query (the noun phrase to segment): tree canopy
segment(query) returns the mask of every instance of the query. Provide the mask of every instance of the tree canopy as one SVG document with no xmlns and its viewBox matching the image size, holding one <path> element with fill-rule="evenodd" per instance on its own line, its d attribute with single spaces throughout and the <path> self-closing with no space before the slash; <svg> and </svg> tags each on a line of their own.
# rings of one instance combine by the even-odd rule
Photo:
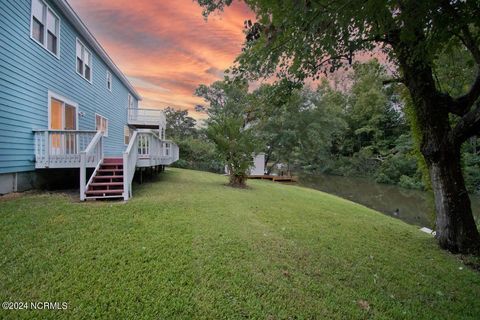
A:
<svg viewBox="0 0 480 320">
<path fill-rule="evenodd" d="M 380 0 L 355 1 L 347 0 L 293 0 L 289 1 L 257 0 L 245 0 L 244 2 L 256 13 L 256 22 L 245 21 L 246 39 L 243 50 L 229 74 L 250 79 L 269 77 L 301 82 L 308 78 L 316 78 L 352 64 L 356 55 L 367 52 L 374 54 L 381 52 L 398 68 L 393 78 L 383 81 L 403 83 L 409 92 L 412 108 L 411 119 L 418 134 L 419 146 L 429 172 L 435 197 L 437 239 L 442 247 L 454 252 L 480 252 L 480 237 L 473 218 L 461 166 L 461 146 L 467 139 L 480 132 L 480 105 L 475 103 L 480 95 L 480 2 L 460 0 L 398 0 L 394 1 Z M 464 91 L 444 87 L 434 69 L 442 54 L 449 50 L 468 53 L 473 61 L 470 68 L 476 76 Z M 233 0 L 197 0 L 202 7 L 205 18 L 214 10 L 223 10 Z"/>
<path fill-rule="evenodd" d="M 201 85 L 196 89 L 196 95 L 204 98 L 208 105 L 205 109 L 208 116 L 206 121 L 207 127 L 206 132 L 209 139 L 214 142 L 218 153 L 221 158 L 227 166 L 230 179 L 229 185 L 235 187 L 245 187 L 249 169 L 253 164 L 253 156 L 258 147 L 256 136 L 252 127 L 249 123 L 250 115 L 252 111 L 251 104 L 251 96 L 248 92 L 248 86 L 246 82 L 239 82 L 230 83 L 223 81 L 218 81 L 209 86 Z"/>
</svg>

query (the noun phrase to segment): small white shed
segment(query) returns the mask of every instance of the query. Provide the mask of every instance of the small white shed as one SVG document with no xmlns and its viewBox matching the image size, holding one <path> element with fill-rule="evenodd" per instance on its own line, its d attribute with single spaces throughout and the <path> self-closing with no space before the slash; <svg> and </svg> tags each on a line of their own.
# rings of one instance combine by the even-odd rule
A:
<svg viewBox="0 0 480 320">
<path fill-rule="evenodd" d="M 250 175 L 264 175 L 265 173 L 265 154 L 263 153 L 259 153 L 261 154 L 256 155 L 253 160 L 254 160 L 254 164 L 252 168 L 250 170 Z"/>
<path fill-rule="evenodd" d="M 265 154 L 261 153 L 253 157 L 253 167 L 251 167 L 248 173 L 250 175 L 264 175 L 265 169 Z M 225 165 L 225 174 L 229 174 L 227 165 L 226 167 Z"/>
</svg>

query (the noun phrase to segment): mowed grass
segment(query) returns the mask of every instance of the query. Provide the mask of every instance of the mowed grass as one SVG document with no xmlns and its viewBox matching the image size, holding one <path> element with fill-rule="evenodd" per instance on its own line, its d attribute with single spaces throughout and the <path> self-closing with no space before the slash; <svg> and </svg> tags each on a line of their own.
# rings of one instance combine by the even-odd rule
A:
<svg viewBox="0 0 480 320">
<path fill-rule="evenodd" d="M 68 302 L 68 310 L 45 310 L 0 310 L 0 318 L 85 319 L 418 319 L 480 319 L 480 274 L 465 267 L 456 257 L 438 249 L 433 238 L 414 227 L 351 202 L 313 190 L 263 181 L 249 181 L 250 189 L 238 190 L 223 186 L 227 179 L 220 175 L 177 169 L 169 169 L 153 182 L 134 186 L 134 198 L 127 203 L 109 201 L 80 203 L 65 194 L 35 194 L 0 201 L 0 301 L 31 301 Z"/>
</svg>

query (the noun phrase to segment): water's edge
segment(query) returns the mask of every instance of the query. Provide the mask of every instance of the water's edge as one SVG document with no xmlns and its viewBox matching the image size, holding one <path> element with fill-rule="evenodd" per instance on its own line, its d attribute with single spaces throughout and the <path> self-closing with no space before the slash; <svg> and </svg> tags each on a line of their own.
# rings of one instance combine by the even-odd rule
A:
<svg viewBox="0 0 480 320">
<path fill-rule="evenodd" d="M 300 174 L 299 184 L 303 186 L 339 196 L 366 206 L 390 216 L 398 218 L 408 223 L 423 227 L 427 227 L 432 228 L 434 219 L 433 197 L 430 193 L 417 190 L 404 189 L 398 186 L 381 184 L 377 183 L 365 178 L 335 176 L 322 174 Z M 476 222 L 480 224 L 480 196 L 476 195 L 471 195 L 472 208 Z"/>
</svg>

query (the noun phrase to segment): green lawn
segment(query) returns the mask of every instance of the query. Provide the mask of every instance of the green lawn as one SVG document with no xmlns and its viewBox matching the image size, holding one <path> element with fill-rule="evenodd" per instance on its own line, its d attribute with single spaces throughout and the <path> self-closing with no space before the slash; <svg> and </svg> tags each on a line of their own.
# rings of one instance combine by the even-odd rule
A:
<svg viewBox="0 0 480 320">
<path fill-rule="evenodd" d="M 227 179 L 219 175 L 178 169 L 170 169 L 158 177 L 156 182 L 134 187 L 134 198 L 127 203 L 115 202 L 96 202 L 80 203 L 72 196 L 57 194 L 32 194 L 9 200 L 0 200 L 0 245 L 0 301 L 33 301 L 68 302 L 68 309 L 56 311 L 0 311 L 0 318 L 129 319 L 350 319 L 480 319 L 480 274 L 465 267 L 457 258 L 438 249 L 433 238 L 414 227 L 351 202 L 313 190 L 263 181 L 249 181 L 250 189 L 238 190 L 223 186 Z"/>
</svg>

